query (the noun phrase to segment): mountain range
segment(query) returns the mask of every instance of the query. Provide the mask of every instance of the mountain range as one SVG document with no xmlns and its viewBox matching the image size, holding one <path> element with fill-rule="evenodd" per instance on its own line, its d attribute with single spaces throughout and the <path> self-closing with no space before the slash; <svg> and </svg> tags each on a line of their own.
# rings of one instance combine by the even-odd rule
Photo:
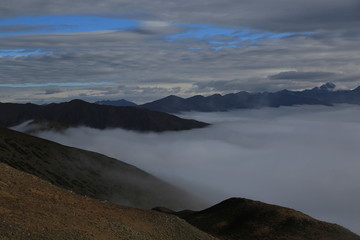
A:
<svg viewBox="0 0 360 240">
<path fill-rule="evenodd" d="M 85 126 L 99 129 L 112 128 L 120 128 L 139 131 L 153 131 L 157 132 L 168 131 L 187 130 L 209 126 L 209 124 L 199 121 L 180 118 L 170 114 L 188 111 L 199 111 L 203 112 L 224 111 L 239 109 L 245 109 L 267 107 L 274 107 L 300 105 L 322 105 L 331 106 L 334 104 L 360 104 L 360 87 L 350 90 L 334 90 L 335 85 L 331 83 L 327 83 L 322 86 L 307 90 L 299 91 L 294 91 L 284 90 L 272 93 L 267 92 L 257 93 L 250 93 L 245 91 L 223 95 L 215 94 L 207 97 L 199 95 L 188 98 L 183 98 L 173 95 L 148 103 L 137 105 L 123 99 L 116 101 L 105 100 L 94 103 L 90 103 L 80 100 L 73 100 L 69 102 L 59 103 L 54 103 L 45 105 L 6 103 L 0 103 L 0 112 L 5 113 L 0 115 L 0 126 L 8 127 L 12 127 L 28 121 L 31 123 L 39 123 L 44 129 L 54 128 L 58 130 L 70 127 Z"/>
<path fill-rule="evenodd" d="M 240 108 L 291 106 L 297 104 L 314 104 L 331 105 L 337 103 L 360 103 L 360 88 L 344 91 L 333 91 L 335 86 L 329 83 L 317 88 L 296 92 L 286 90 L 274 93 L 262 93 L 254 94 L 243 92 L 228 95 L 196 96 L 186 99 L 172 96 L 150 103 L 156 111 L 144 109 L 144 105 L 134 107 L 112 106 L 90 103 L 79 100 L 47 105 L 0 103 L 0 185 L 0 239 L 33 239 L 39 240 L 52 239 L 56 240 L 111 239 L 217 240 L 250 240 L 255 239 L 280 240 L 360 240 L 359 236 L 338 225 L 320 221 L 295 210 L 242 198 L 231 198 L 207 208 L 207 200 L 193 194 L 125 162 L 97 153 L 69 147 L 6 128 L 26 122 L 43 125 L 44 129 L 53 128 L 60 130 L 68 127 L 85 126 L 101 129 L 121 127 L 125 129 L 141 131 L 154 131 L 185 130 L 204 127 L 208 124 L 192 120 L 182 119 L 167 113 L 159 112 L 198 111 L 223 111 Z"/>
<path fill-rule="evenodd" d="M 195 128 L 199 128 L 207 126 L 208 124 L 193 120 L 182 119 L 178 117 L 165 113 L 140 108 L 128 107 L 120 107 L 94 104 L 79 100 L 71 100 L 73 101 L 62 103 L 54 103 L 47 105 L 24 104 L 6 103 L 0 103 L 0 112 L 5 114 L 0 114 L 0 126 L 11 127 L 29 121 L 33 121 L 37 123 L 45 123 L 52 127 L 65 128 L 67 127 L 86 126 L 99 129 L 112 128 L 122 128 L 130 130 L 145 131 L 152 131 L 159 132 L 173 130 L 187 130 Z"/>
<path fill-rule="evenodd" d="M 173 95 L 148 103 L 138 106 L 143 108 L 170 113 L 176 113 L 186 111 L 199 111 L 203 112 L 224 111 L 239 109 L 245 109 L 267 107 L 274 107 L 300 105 L 322 105 L 331 106 L 334 104 L 360 104 L 360 87 L 350 90 L 338 90 L 334 91 L 335 85 L 332 83 L 327 83 L 322 86 L 307 90 L 299 91 L 294 91 L 284 90 L 272 93 L 268 92 L 254 93 L 245 92 L 245 91 L 223 95 L 215 94 L 207 97 L 199 95 L 188 98 L 183 98 Z"/>
<path fill-rule="evenodd" d="M 226 111 L 238 109 L 246 109 L 266 107 L 274 107 L 300 105 L 320 105 L 331 106 L 334 104 L 360 104 L 360 87 L 350 90 L 334 90 L 336 86 L 332 83 L 327 83 L 311 89 L 300 91 L 294 91 L 284 90 L 276 92 L 267 92 L 251 93 L 244 91 L 224 95 L 216 94 L 208 96 L 197 95 L 187 98 L 183 98 L 173 95 L 168 96 L 164 98 L 140 105 L 136 107 L 170 113 L 176 113 L 188 111 L 214 112 L 217 111 Z M 113 105 L 117 103 L 117 101 L 104 101 L 103 104 Z"/>
</svg>

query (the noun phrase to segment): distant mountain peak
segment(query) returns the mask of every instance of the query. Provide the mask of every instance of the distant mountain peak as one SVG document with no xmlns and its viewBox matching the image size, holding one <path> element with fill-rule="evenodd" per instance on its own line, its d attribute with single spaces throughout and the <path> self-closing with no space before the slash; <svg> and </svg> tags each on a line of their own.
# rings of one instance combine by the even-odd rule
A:
<svg viewBox="0 0 360 240">
<path fill-rule="evenodd" d="M 89 103 L 85 101 L 80 99 L 74 99 L 68 102 L 71 103 Z"/>
<path fill-rule="evenodd" d="M 327 90 L 331 90 L 335 89 L 336 85 L 333 83 L 329 82 L 325 84 L 320 87 L 321 88 L 326 88 Z"/>
<path fill-rule="evenodd" d="M 320 86 L 321 87 L 316 87 L 311 90 L 322 91 L 333 91 L 336 87 L 337 86 L 333 83 L 330 82 L 326 83 Z"/>
<path fill-rule="evenodd" d="M 356 88 L 351 91 L 360 92 L 360 86 Z"/>
<path fill-rule="evenodd" d="M 330 81 L 326 83 L 314 88 L 301 91 L 294 91 L 285 89 L 277 92 L 255 92 L 251 93 L 243 91 L 236 93 L 232 93 L 224 95 L 216 94 L 205 97 L 200 95 L 193 96 L 185 99 L 174 96 L 170 96 L 145 104 L 139 106 L 153 110 L 171 113 L 176 113 L 188 111 L 213 112 L 220 111 L 227 111 L 237 109 L 248 109 L 266 107 L 295 106 L 293 105 L 317 105 L 332 106 L 335 104 L 360 104 L 360 87 L 352 90 L 336 90 L 336 85 Z"/>
<path fill-rule="evenodd" d="M 175 95 L 170 95 L 164 98 L 165 99 L 184 99 L 180 97 Z"/>
</svg>

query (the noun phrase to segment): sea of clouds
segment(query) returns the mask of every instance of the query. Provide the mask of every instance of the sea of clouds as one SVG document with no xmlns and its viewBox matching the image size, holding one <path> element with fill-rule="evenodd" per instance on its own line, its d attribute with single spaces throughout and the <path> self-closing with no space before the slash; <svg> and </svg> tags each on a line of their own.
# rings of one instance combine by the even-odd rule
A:
<svg viewBox="0 0 360 240">
<path fill-rule="evenodd" d="M 67 145 L 102 153 L 134 165 L 159 177 L 196 193 L 208 201 L 209 206 L 230 197 L 243 197 L 293 208 L 322 220 L 340 224 L 359 234 L 360 210 L 360 106 L 343 105 L 334 107 L 314 106 L 286 107 L 211 113 L 188 112 L 180 114 L 181 117 L 190 118 L 212 123 L 208 128 L 177 132 L 153 133 L 142 133 L 118 129 L 100 130 L 83 127 L 69 129 L 63 133 L 47 131 L 38 133 L 38 136 Z"/>
</svg>

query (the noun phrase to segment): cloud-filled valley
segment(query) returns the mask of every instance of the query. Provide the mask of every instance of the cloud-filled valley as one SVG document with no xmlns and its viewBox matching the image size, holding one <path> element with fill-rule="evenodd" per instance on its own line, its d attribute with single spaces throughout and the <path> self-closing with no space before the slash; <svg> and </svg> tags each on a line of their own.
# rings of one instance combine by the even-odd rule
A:
<svg viewBox="0 0 360 240">
<path fill-rule="evenodd" d="M 239 196 L 281 205 L 297 209 L 322 220 L 338 223 L 359 234 L 360 212 L 358 206 L 360 195 L 358 184 L 360 180 L 358 172 L 360 165 L 358 158 L 360 151 L 358 145 L 360 141 L 360 110 L 358 106 L 343 105 L 334 107 L 312 106 L 269 108 L 217 113 L 184 113 L 180 116 L 213 123 L 210 127 L 190 131 L 157 133 L 141 133 L 119 129 L 99 130 L 87 128 L 72 128 L 63 133 L 47 132 L 39 132 L 38 136 L 68 145 L 98 152 L 114 157 L 139 167 L 162 178 L 195 192 L 208 201 L 209 206 L 228 197 Z"/>
<path fill-rule="evenodd" d="M 3 108 L 0 127 L 9 127 L 24 122 L 15 129 L 70 146 L 101 153 L 128 163 L 189 191 L 204 200 L 208 207 L 230 197 L 242 197 L 296 209 L 318 219 L 343 225 L 360 235 L 359 181 L 360 157 L 360 105 L 335 105 L 337 104 L 360 104 L 360 0 L 246 0 L 186 0 L 178 1 L 152 0 L 101 0 L 54 1 L 42 0 L 2 0 L 0 7 L 0 104 Z M 211 125 L 186 131 L 166 131 L 178 129 L 173 116 L 157 118 L 149 116 L 147 109 L 169 113 L 183 111 L 221 111 L 235 108 L 240 110 L 225 112 L 182 112 L 177 116 L 211 123 Z M 115 112 L 115 106 L 100 106 L 92 103 L 106 102 L 111 105 L 121 98 L 136 104 L 143 115 Z M 138 129 L 163 132 L 136 132 L 129 129 Z M 159 194 L 176 198 L 181 194 Z M 287 107 L 296 104 L 323 104 Z M 19 159 L 11 152 L 12 159 Z M 132 128 L 127 123 L 137 125 Z M 110 126 L 115 129 L 103 129 Z"/>
</svg>

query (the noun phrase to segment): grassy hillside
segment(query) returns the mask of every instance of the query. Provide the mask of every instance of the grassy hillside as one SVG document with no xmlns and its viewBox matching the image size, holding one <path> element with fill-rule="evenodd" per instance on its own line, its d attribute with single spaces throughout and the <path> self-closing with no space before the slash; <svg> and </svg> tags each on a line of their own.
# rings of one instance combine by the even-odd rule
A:
<svg viewBox="0 0 360 240">
<path fill-rule="evenodd" d="M 199 208 L 202 203 L 185 192 L 172 185 L 165 182 L 133 166 L 112 158 L 96 153 L 68 147 L 56 143 L 31 136 L 0 127 L 0 162 L 3 162 L 15 168 L 35 175 L 58 186 L 71 190 L 79 194 L 99 199 L 105 199 L 114 203 L 150 209 L 155 206 L 161 205 L 176 209 L 191 208 Z"/>
<path fill-rule="evenodd" d="M 112 204 L 107 202 L 96 200 L 75 194 L 51 184 L 34 176 L 15 169 L 1 162 L 0 165 L 0 240 L 111 240 L 135 239 L 140 240 L 215 240 L 210 236 L 204 233 L 177 217 L 152 211 L 141 210 Z"/>
</svg>

